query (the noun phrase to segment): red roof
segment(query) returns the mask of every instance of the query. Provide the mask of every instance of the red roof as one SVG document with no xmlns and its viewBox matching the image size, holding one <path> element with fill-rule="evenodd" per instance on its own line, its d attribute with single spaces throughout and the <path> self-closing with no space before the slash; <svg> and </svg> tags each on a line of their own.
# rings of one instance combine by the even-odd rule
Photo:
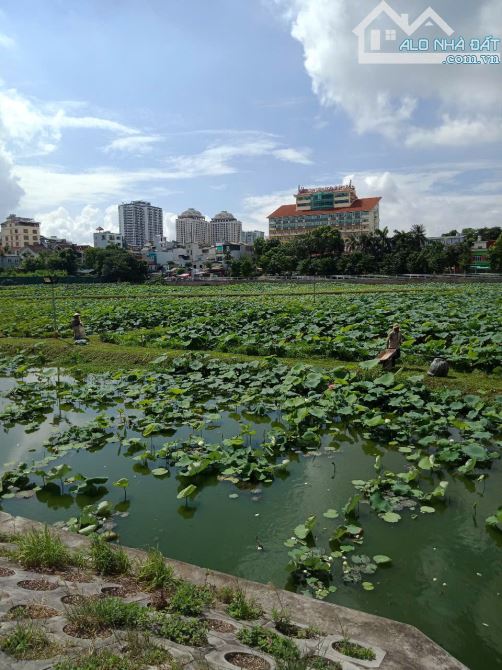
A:
<svg viewBox="0 0 502 670">
<path fill-rule="evenodd" d="M 287 205 L 283 205 L 270 214 L 267 218 L 273 218 L 304 215 L 306 216 L 333 213 L 353 212 L 362 211 L 368 211 L 372 209 L 378 204 L 382 197 L 370 197 L 368 198 L 361 198 L 354 201 L 351 207 L 316 210 L 298 210 L 295 204 Z"/>
</svg>

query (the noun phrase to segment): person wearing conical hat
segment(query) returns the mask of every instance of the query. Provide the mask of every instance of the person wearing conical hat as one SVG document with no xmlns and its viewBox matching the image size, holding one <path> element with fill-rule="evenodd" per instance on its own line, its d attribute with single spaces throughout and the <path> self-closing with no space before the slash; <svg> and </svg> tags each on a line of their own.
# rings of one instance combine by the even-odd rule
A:
<svg viewBox="0 0 502 670">
<path fill-rule="evenodd" d="M 85 339 L 85 332 L 81 318 L 81 317 L 79 312 L 75 312 L 72 318 L 71 323 L 71 327 L 73 331 L 75 341 Z"/>
</svg>

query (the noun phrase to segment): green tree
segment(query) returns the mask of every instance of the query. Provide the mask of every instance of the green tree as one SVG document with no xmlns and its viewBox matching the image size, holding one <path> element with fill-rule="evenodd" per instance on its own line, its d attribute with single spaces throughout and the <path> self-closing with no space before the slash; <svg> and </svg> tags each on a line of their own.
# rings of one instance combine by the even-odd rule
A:
<svg viewBox="0 0 502 670">
<path fill-rule="evenodd" d="M 502 232 L 498 237 L 494 245 L 489 249 L 490 263 L 492 271 L 497 272 L 502 272 Z"/>
<path fill-rule="evenodd" d="M 137 258 L 125 250 L 117 247 L 110 247 L 103 249 L 90 249 L 85 252 L 85 266 L 95 270 L 97 275 L 106 280 L 111 281 L 117 281 L 140 282 L 144 281 L 147 275 L 147 266 L 146 262 Z"/>
</svg>

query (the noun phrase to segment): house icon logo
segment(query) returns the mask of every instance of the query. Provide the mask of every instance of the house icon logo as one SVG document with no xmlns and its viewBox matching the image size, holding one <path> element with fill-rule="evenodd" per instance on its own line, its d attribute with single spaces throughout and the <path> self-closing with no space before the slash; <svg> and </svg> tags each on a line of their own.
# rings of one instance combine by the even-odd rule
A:
<svg viewBox="0 0 502 670">
<path fill-rule="evenodd" d="M 353 31 L 358 36 L 358 59 L 360 64 L 435 64 L 443 62 L 444 54 L 419 50 L 415 51 L 401 51 L 399 47 L 404 41 L 419 37 L 421 42 L 429 42 L 427 35 L 438 37 L 438 30 L 442 36 L 451 37 L 454 31 L 430 6 L 411 23 L 408 14 L 399 14 L 384 0 L 369 13 Z"/>
</svg>

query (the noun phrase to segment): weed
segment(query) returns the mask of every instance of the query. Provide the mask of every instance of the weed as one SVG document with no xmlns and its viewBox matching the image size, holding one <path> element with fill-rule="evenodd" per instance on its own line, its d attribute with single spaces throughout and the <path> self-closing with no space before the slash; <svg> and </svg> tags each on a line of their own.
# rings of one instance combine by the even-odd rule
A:
<svg viewBox="0 0 502 670">
<path fill-rule="evenodd" d="M 158 549 L 151 549 L 148 553 L 146 560 L 139 566 L 138 573 L 138 579 L 148 590 L 164 589 L 174 584 L 175 580 L 173 570 L 170 566 L 166 564 L 164 557 Z"/>
<path fill-rule="evenodd" d="M 135 663 L 135 668 L 141 668 L 145 665 L 150 666 L 156 666 L 165 663 L 171 658 L 168 651 L 153 644 L 150 638 L 147 634 L 139 633 L 136 631 L 128 631 L 126 638 L 124 651 L 129 659 Z"/>
<path fill-rule="evenodd" d="M 45 527 L 44 530 L 38 531 L 31 530 L 17 539 L 18 546 L 15 556 L 22 565 L 27 568 L 63 569 L 69 566 L 77 563 L 81 563 L 81 558 L 69 550 L 58 536 Z"/>
<path fill-rule="evenodd" d="M 93 566 L 97 573 L 103 575 L 116 575 L 125 574 L 129 572 L 131 566 L 130 561 L 125 551 L 120 547 L 110 545 L 102 538 L 95 536 L 92 540 L 90 551 L 90 555 Z"/>
<path fill-rule="evenodd" d="M 17 541 L 19 537 L 20 536 L 16 534 L 3 531 L 0 531 L 0 543 L 12 543 Z"/>
<path fill-rule="evenodd" d="M 120 598 L 111 597 L 101 599 L 95 598 L 87 599 L 68 608 L 66 615 L 70 624 L 80 633 L 92 635 L 109 628 L 132 628 L 141 626 L 146 624 L 148 616 L 146 609 L 137 603 L 125 603 Z"/>
<path fill-rule="evenodd" d="M 189 616 L 197 616 L 201 614 L 204 608 L 212 603 L 214 599 L 214 595 L 208 587 L 195 585 L 189 582 L 181 582 L 178 586 L 170 601 L 170 610 L 177 613 Z"/>
<path fill-rule="evenodd" d="M 205 623 L 198 619 L 192 618 L 186 618 L 176 614 L 169 616 L 157 613 L 156 618 L 155 632 L 163 637 L 179 644 L 195 646 L 203 646 L 207 644 L 207 628 Z"/>
<path fill-rule="evenodd" d="M 52 643 L 42 628 L 32 623 L 18 623 L 14 630 L 3 638 L 0 643 L 0 648 L 7 654 L 19 660 L 30 660 L 40 658 L 47 658 L 57 653 L 57 646 Z"/>
<path fill-rule="evenodd" d="M 243 591 L 239 589 L 233 591 L 231 599 L 225 611 L 233 618 L 241 620 L 254 620 L 259 618 L 263 614 L 263 610 L 254 598 L 247 599 Z"/>
<path fill-rule="evenodd" d="M 360 660 L 368 660 L 370 661 L 375 660 L 376 656 L 374 652 L 370 649 L 351 641 L 347 638 L 344 638 L 337 642 L 333 643 L 333 648 L 340 653 Z"/>
<path fill-rule="evenodd" d="M 217 590 L 217 596 L 220 601 L 226 604 L 230 603 L 234 597 L 235 593 L 235 589 L 229 586 L 224 586 Z"/>
<path fill-rule="evenodd" d="M 251 628 L 243 628 L 237 633 L 237 637 L 243 644 L 260 650 L 271 655 L 280 660 L 286 662 L 295 661 L 300 658 L 299 651 L 293 641 L 281 636 L 276 633 L 261 626 L 254 626 Z"/>
</svg>

